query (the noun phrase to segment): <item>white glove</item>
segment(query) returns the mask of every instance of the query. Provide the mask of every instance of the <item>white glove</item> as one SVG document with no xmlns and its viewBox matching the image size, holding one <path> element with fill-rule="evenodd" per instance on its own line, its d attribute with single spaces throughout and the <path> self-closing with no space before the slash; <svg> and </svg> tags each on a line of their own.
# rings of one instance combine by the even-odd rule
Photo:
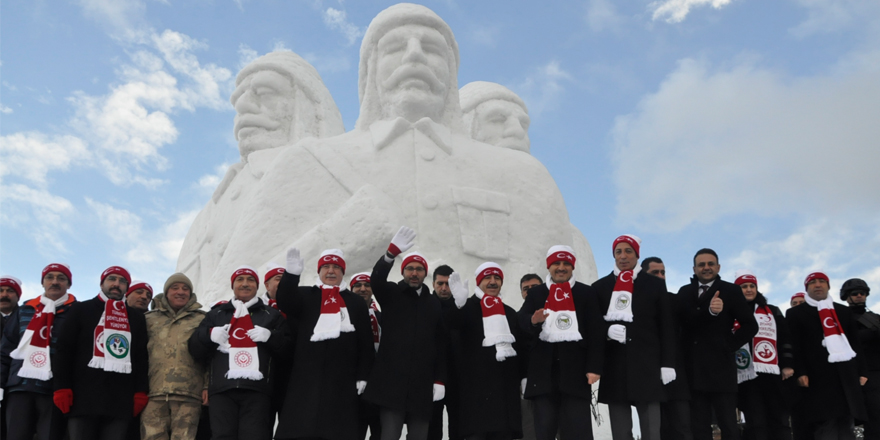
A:
<svg viewBox="0 0 880 440">
<path fill-rule="evenodd" d="M 270 338 L 271 334 L 270 330 L 260 326 L 254 326 L 254 328 L 246 332 L 248 336 L 254 343 L 261 342 L 266 342 Z"/>
<path fill-rule="evenodd" d="M 363 394 L 364 391 L 367 384 L 367 381 L 358 381 L 356 382 L 357 394 L 359 395 Z"/>
<path fill-rule="evenodd" d="M 402 225 L 401 227 L 392 239 L 388 249 L 388 253 L 395 257 L 401 253 L 406 251 L 414 245 L 414 240 L 416 235 L 415 231 L 410 228 Z"/>
<path fill-rule="evenodd" d="M 614 324 L 609 327 L 607 335 L 609 339 L 618 341 L 622 344 L 626 344 L 626 327 L 622 325 L 618 324 Z"/>
<path fill-rule="evenodd" d="M 521 397 L 524 398 L 524 394 L 526 390 L 527 382 L 527 378 L 523 378 L 521 381 Z"/>
<path fill-rule="evenodd" d="M 460 309 L 465 305 L 469 292 L 467 280 L 463 283 L 460 276 L 457 272 L 453 272 L 448 279 L 448 284 L 456 306 Z"/>
<path fill-rule="evenodd" d="M 661 367 L 661 378 L 664 385 L 668 384 L 676 379 L 676 372 L 674 368 Z"/>
<path fill-rule="evenodd" d="M 0 389 L 0 402 L 2 402 L 4 395 L 4 391 L 1 387 Z"/>
<path fill-rule="evenodd" d="M 228 332 L 231 325 L 227 324 L 226 325 L 213 327 L 211 330 L 210 337 L 213 342 L 222 345 L 227 344 L 229 337 Z"/>
<path fill-rule="evenodd" d="M 294 275 L 301 276 L 304 266 L 303 260 L 300 255 L 300 251 L 296 247 L 292 247 L 288 249 L 286 259 L 286 266 L 285 271 Z"/>
<path fill-rule="evenodd" d="M 445 385 L 436 383 L 434 384 L 433 385 L 433 401 L 436 402 L 444 399 L 445 397 Z"/>
</svg>

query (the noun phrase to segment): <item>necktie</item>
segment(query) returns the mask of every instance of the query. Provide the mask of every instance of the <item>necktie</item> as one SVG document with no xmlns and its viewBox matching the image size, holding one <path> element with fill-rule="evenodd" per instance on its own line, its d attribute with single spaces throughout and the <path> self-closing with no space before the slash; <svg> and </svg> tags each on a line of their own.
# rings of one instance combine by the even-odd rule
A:
<svg viewBox="0 0 880 440">
<path fill-rule="evenodd" d="M 701 296 L 708 290 L 709 286 L 704 284 L 700 286 L 700 290 L 699 295 Z"/>
</svg>

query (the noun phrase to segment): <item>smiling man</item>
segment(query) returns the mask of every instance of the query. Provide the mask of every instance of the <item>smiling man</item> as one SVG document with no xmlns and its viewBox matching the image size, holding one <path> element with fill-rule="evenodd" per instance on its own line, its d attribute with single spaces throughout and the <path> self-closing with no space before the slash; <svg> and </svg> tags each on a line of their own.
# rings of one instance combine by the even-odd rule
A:
<svg viewBox="0 0 880 440">
<path fill-rule="evenodd" d="M 125 296 L 126 305 L 133 308 L 146 312 L 149 308 L 150 303 L 153 298 L 153 288 L 147 282 L 134 280 L 127 290 Z"/>
<path fill-rule="evenodd" d="M 147 404 L 148 378 L 147 330 L 143 311 L 125 305 L 124 296 L 131 279 L 127 270 L 117 265 L 104 270 L 100 278 L 100 291 L 97 297 L 74 305 L 59 337 L 58 350 L 52 368 L 54 379 L 54 401 L 57 407 L 68 416 L 68 429 L 71 440 L 103 438 L 123 438 L 133 416 L 138 416 Z"/>
</svg>

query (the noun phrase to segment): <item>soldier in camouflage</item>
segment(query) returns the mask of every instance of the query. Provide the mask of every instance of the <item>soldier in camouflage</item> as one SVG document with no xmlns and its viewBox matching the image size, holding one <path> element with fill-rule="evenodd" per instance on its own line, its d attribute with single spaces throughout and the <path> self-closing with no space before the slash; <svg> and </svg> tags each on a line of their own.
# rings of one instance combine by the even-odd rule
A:
<svg viewBox="0 0 880 440">
<path fill-rule="evenodd" d="M 202 403 L 207 404 L 207 379 L 205 367 L 191 356 L 187 347 L 188 340 L 206 315 L 192 290 L 192 281 L 182 273 L 176 273 L 166 280 L 163 294 L 157 295 L 153 300 L 155 308 L 146 314 L 146 318 L 149 337 L 149 379 L 150 383 L 149 402 L 142 415 L 141 438 L 145 440 L 192 440 L 196 436 Z"/>
</svg>

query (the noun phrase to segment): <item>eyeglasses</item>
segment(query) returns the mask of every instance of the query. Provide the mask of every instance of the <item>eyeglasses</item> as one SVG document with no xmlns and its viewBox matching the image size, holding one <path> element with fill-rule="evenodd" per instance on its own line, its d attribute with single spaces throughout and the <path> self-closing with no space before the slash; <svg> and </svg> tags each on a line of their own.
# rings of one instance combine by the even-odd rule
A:
<svg viewBox="0 0 880 440">
<path fill-rule="evenodd" d="M 861 291 L 856 291 L 854 292 L 850 292 L 849 295 L 852 296 L 867 296 L 867 292 Z"/>
</svg>

